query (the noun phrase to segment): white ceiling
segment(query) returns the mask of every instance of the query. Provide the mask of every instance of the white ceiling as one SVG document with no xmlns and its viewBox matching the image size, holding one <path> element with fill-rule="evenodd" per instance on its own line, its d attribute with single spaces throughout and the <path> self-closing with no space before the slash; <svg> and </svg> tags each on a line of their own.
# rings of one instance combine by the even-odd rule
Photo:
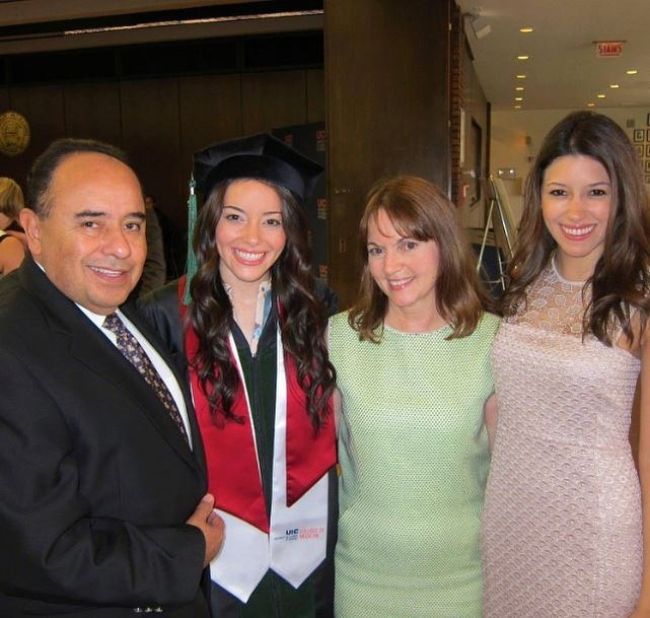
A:
<svg viewBox="0 0 650 618">
<path fill-rule="evenodd" d="M 469 25 L 471 18 L 465 17 L 467 37 L 474 56 L 474 65 L 492 110 L 513 110 L 516 96 L 523 96 L 522 109 L 583 108 L 591 101 L 597 107 L 650 106 L 650 0 L 456 0 L 462 11 L 480 15 L 474 24 L 476 30 L 490 25 L 490 33 L 480 38 L 476 37 Z M 625 40 L 622 56 L 601 58 L 597 57 L 594 41 Z M 534 27 L 534 33 L 522 34 L 518 29 L 524 26 Z M 516 55 L 529 54 L 529 61 L 517 61 Z M 635 76 L 627 76 L 625 71 L 634 68 L 639 71 Z M 528 75 L 524 81 L 514 78 L 519 72 Z M 515 92 L 515 86 L 524 86 L 524 92 Z M 597 93 L 606 94 L 606 99 L 597 99 Z M 619 84 L 619 89 L 611 89 L 609 84 Z"/>
</svg>

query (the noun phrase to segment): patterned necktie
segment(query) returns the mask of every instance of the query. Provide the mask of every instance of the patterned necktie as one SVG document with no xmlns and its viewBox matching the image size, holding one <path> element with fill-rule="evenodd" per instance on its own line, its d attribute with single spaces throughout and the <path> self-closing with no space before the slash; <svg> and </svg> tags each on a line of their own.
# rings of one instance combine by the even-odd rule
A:
<svg viewBox="0 0 650 618">
<path fill-rule="evenodd" d="M 142 347 L 133 334 L 129 331 L 116 313 L 111 313 L 105 319 L 102 326 L 116 335 L 117 347 L 120 351 L 138 371 L 147 383 L 154 391 L 186 440 L 189 440 L 179 411 L 173 398 L 167 387 Z"/>
</svg>

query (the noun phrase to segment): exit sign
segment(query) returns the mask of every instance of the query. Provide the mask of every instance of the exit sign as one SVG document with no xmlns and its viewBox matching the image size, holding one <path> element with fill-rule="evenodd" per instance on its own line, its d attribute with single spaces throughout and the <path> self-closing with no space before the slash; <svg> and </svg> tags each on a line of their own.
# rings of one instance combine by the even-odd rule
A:
<svg viewBox="0 0 650 618">
<path fill-rule="evenodd" d="M 596 43 L 598 56 L 603 57 L 614 57 L 622 55 L 623 45 L 624 41 L 597 41 Z"/>
</svg>

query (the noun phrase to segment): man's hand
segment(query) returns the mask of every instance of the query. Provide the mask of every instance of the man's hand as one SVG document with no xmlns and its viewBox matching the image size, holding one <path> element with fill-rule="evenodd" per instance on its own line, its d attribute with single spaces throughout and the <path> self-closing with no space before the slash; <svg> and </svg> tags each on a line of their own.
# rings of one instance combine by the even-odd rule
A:
<svg viewBox="0 0 650 618">
<path fill-rule="evenodd" d="M 218 553 L 223 543 L 224 535 L 224 523 L 221 517 L 213 510 L 214 498 L 211 494 L 206 494 L 202 499 L 193 513 L 188 519 L 186 523 L 194 526 L 200 529 L 204 536 L 206 545 L 205 552 L 204 566 L 207 566 L 210 562 Z"/>
</svg>

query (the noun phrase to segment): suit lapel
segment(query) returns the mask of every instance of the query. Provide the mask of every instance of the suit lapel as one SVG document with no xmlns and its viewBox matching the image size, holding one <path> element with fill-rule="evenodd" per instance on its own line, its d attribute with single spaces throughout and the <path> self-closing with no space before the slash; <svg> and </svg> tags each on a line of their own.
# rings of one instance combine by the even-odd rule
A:
<svg viewBox="0 0 650 618">
<path fill-rule="evenodd" d="M 178 367 L 171 354 L 142 317 L 132 303 L 128 303 L 120 308 L 127 318 L 133 322 L 159 354 L 172 372 L 182 392 L 188 416 L 192 438 L 194 456 L 202 471 L 205 473 L 205 459 L 203 445 L 195 416 L 192 399 L 186 378 L 180 373 Z M 184 439 L 181 439 L 182 443 L 187 447 Z M 165 411 L 167 417 L 169 418 L 169 414 Z M 175 431 L 181 436 L 179 430 Z"/>
<path fill-rule="evenodd" d="M 40 298 L 46 318 L 54 331 L 58 332 L 69 347 L 70 355 L 83 364 L 91 371 L 116 388 L 130 405 L 146 416 L 159 433 L 188 465 L 204 474 L 202 445 L 199 453 L 194 454 L 157 396 L 127 359 L 122 354 L 77 307 L 73 302 L 59 291 L 49 280 L 45 274 L 29 257 L 18 274 L 26 289 Z M 149 340 L 176 375 L 175 369 L 168 356 L 146 328 L 142 328 L 143 335 Z M 190 418 L 193 416 L 185 385 L 179 380 Z M 141 324 L 128 308 L 125 314 L 140 330 Z M 193 425 L 193 445 L 202 444 Z"/>
</svg>

